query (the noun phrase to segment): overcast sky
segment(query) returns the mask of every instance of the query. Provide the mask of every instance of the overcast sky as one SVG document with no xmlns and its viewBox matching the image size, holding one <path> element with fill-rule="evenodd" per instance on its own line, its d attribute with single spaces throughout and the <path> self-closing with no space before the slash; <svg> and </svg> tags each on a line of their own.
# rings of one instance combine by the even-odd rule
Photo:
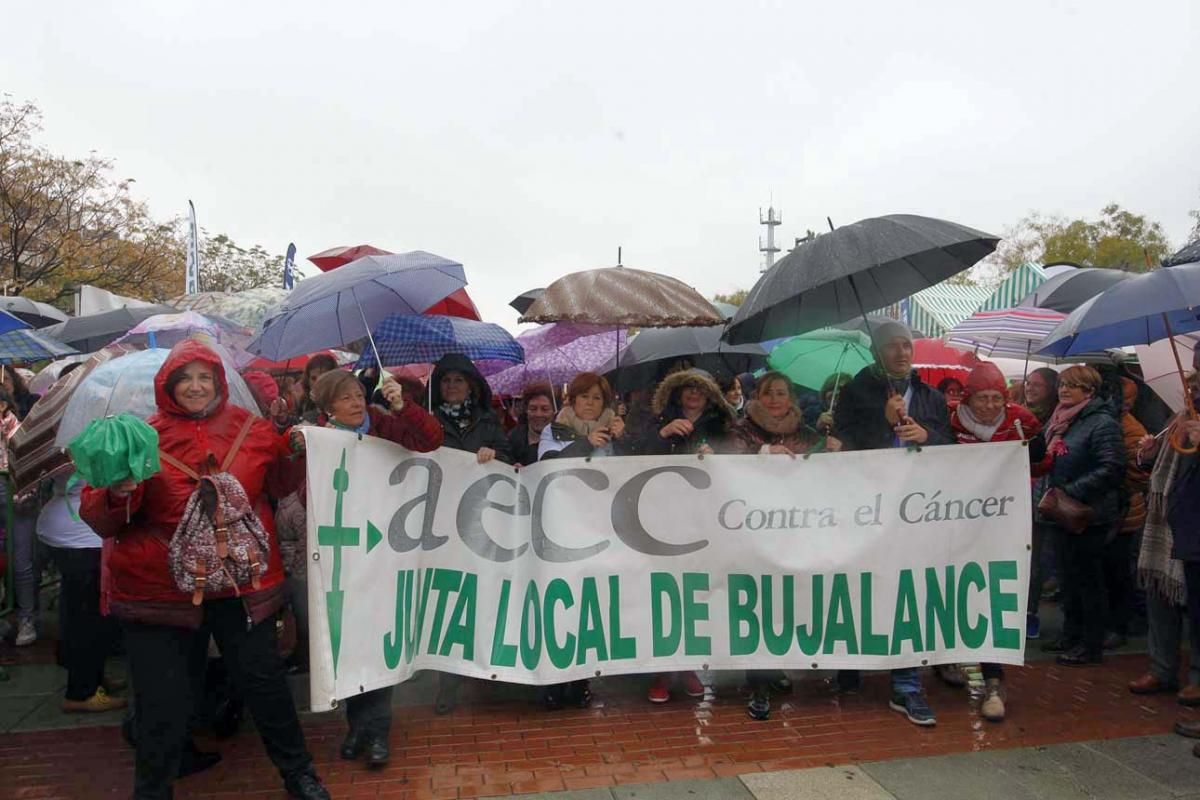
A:
<svg viewBox="0 0 1200 800">
<path fill-rule="evenodd" d="M 1196 0 L 870 3 L 652 2 L 293 2 L 152 0 L 123 2 L 43 0 L 5 5 L 0 89 L 45 111 L 45 144 L 66 155 L 94 150 L 113 159 L 159 216 L 180 215 L 191 197 L 203 227 L 280 254 L 294 240 L 302 257 L 335 245 L 368 243 L 394 250 L 425 249 L 465 263 L 471 292 L 487 318 L 514 328 L 510 297 L 571 271 L 613 264 L 622 245 L 627 265 L 674 274 L 708 294 L 751 285 L 759 274 L 757 213 L 772 199 L 783 210 L 785 243 L 810 228 L 904 211 L 943 217 L 997 233 L 1032 209 L 1088 217 L 1112 200 L 1161 222 L 1176 246 L 1189 231 L 1188 209 L 1200 207 L 1200 84 L 1195 55 L 1200 13 Z"/>
</svg>

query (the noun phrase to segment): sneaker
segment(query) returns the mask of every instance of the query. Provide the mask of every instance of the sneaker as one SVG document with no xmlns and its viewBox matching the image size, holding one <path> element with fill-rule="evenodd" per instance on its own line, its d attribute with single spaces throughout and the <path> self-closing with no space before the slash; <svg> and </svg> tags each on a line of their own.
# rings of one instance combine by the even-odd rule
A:
<svg viewBox="0 0 1200 800">
<path fill-rule="evenodd" d="M 697 698 L 705 697 L 706 687 L 695 672 L 685 672 L 680 674 L 685 693 L 690 697 Z"/>
<path fill-rule="evenodd" d="M 936 726 L 936 718 L 923 693 L 908 693 L 906 694 L 894 694 L 889 704 L 890 708 L 896 712 L 904 714 L 911 723 L 920 726 Z"/>
<path fill-rule="evenodd" d="M 66 713 L 100 713 L 122 709 L 127 707 L 127 700 L 110 696 L 103 687 L 99 687 L 93 695 L 85 700 L 77 700 L 63 699 L 62 710 Z"/>
<path fill-rule="evenodd" d="M 986 684 L 984 701 L 981 705 L 980 712 L 984 719 L 994 722 L 1002 721 L 1005 717 L 1004 693 L 1002 684 L 999 679 L 989 679 Z"/>
<path fill-rule="evenodd" d="M 1040 638 L 1040 617 L 1036 614 L 1027 614 L 1026 629 L 1026 638 L 1030 640 L 1035 640 Z"/>
<path fill-rule="evenodd" d="M 24 619 L 19 622 L 17 635 L 15 641 L 15 646 L 22 647 L 31 645 L 37 641 L 38 635 L 33 620 L 29 619 Z"/>
<path fill-rule="evenodd" d="M 752 719 L 760 721 L 769 719 L 770 713 L 770 704 L 768 694 L 755 692 L 751 697 L 748 704 L 747 711 L 748 716 Z"/>
<path fill-rule="evenodd" d="M 967 676 L 959 664 L 944 664 L 934 666 L 935 673 L 940 680 L 948 686 L 955 688 L 961 688 L 966 686 L 968 682 Z"/>
<path fill-rule="evenodd" d="M 665 674 L 657 676 L 648 693 L 647 699 L 652 703 L 667 703 L 670 699 L 670 676 Z"/>
</svg>

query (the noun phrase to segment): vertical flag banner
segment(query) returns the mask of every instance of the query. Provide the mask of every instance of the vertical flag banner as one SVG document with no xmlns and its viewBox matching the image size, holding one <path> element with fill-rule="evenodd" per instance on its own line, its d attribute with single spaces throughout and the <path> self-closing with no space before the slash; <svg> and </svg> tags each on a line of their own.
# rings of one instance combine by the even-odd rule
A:
<svg viewBox="0 0 1200 800">
<path fill-rule="evenodd" d="M 189 232 L 186 253 L 186 263 L 185 294 L 199 293 L 199 273 L 198 230 L 193 202 L 189 199 Z"/>
<path fill-rule="evenodd" d="M 294 266 L 296 251 L 296 247 L 294 243 L 289 243 L 286 253 L 284 265 L 283 278 L 283 288 L 290 291 L 294 286 Z"/>
</svg>

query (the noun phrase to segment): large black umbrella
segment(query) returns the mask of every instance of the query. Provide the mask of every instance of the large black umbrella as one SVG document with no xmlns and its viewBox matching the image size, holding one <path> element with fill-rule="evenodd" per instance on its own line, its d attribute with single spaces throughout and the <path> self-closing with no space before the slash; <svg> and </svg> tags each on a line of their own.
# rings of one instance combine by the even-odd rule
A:
<svg viewBox="0 0 1200 800">
<path fill-rule="evenodd" d="M 619 389 L 636 386 L 650 386 L 659 378 L 661 371 L 677 361 L 686 361 L 688 367 L 696 367 L 714 373 L 737 374 L 750 371 L 764 365 L 767 357 L 767 351 L 758 343 L 731 345 L 721 341 L 722 326 L 681 328 L 647 328 L 640 331 L 620 353 L 619 360 L 614 356 L 599 371 L 615 380 Z"/>
<path fill-rule="evenodd" d="M 965 270 L 995 250 L 999 237 L 952 222 L 914 215 L 891 215 L 863 220 L 822 235 L 790 252 L 759 279 L 727 329 L 726 340 L 732 343 L 756 342 L 797 334 L 837 324 L 874 309 L 880 309 Z"/>
<path fill-rule="evenodd" d="M 1188 244 L 1172 255 L 1163 260 L 1162 266 L 1169 267 L 1184 264 L 1200 262 L 1200 238 Z"/>
<path fill-rule="evenodd" d="M 0 309 L 14 315 L 35 328 L 41 328 L 68 320 L 68 315 L 51 305 L 20 296 L 2 296 L 0 300 Z"/>
<path fill-rule="evenodd" d="M 535 288 L 522 293 L 510 301 L 509 305 L 523 315 L 545 292 L 545 288 Z"/>
<path fill-rule="evenodd" d="M 1034 307 L 1057 311 L 1069 314 L 1089 300 L 1117 284 L 1129 278 L 1131 274 L 1115 269 L 1083 267 L 1063 271 L 1050 278 L 1032 291 L 1019 303 L 1019 307 Z"/>
<path fill-rule="evenodd" d="M 159 314 L 178 314 L 179 309 L 166 305 L 149 305 L 151 306 L 125 307 L 96 314 L 72 318 L 64 322 L 43 329 L 46 334 L 82 352 L 94 352 L 108 345 L 147 318 Z"/>
</svg>

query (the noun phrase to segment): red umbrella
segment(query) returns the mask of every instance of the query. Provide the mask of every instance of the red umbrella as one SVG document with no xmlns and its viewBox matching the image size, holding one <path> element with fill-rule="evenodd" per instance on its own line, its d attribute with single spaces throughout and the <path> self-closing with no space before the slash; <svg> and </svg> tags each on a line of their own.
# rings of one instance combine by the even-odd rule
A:
<svg viewBox="0 0 1200 800">
<path fill-rule="evenodd" d="M 324 271 L 330 271 L 365 256 L 372 255 L 391 255 L 391 252 L 366 244 L 349 247 L 335 247 L 309 257 L 310 261 Z M 458 317 L 482 322 L 480 312 L 464 289 L 459 289 L 435 305 L 425 310 L 426 314 Z"/>
<path fill-rule="evenodd" d="M 436 304 L 425 310 L 424 314 L 448 316 L 478 321 L 482 321 L 478 310 L 465 289 L 459 289 Z"/>
<path fill-rule="evenodd" d="M 308 259 L 323 271 L 330 271 L 360 258 L 370 255 L 390 255 L 391 252 L 366 244 L 362 244 L 355 246 L 347 246 L 335 247 L 308 257 Z"/>
<path fill-rule="evenodd" d="M 924 382 L 935 387 L 945 378 L 953 378 L 964 384 L 971 369 L 980 362 L 973 352 L 960 350 L 946 345 L 941 339 L 925 338 L 913 340 L 913 365 Z"/>
<path fill-rule="evenodd" d="M 340 366 L 352 362 L 358 357 L 351 353 L 347 353 L 340 351 L 326 350 L 279 361 L 272 361 L 262 357 L 258 357 L 245 366 L 243 370 L 256 370 L 278 375 L 303 372 L 310 358 L 320 354 L 333 356 Z"/>
</svg>

